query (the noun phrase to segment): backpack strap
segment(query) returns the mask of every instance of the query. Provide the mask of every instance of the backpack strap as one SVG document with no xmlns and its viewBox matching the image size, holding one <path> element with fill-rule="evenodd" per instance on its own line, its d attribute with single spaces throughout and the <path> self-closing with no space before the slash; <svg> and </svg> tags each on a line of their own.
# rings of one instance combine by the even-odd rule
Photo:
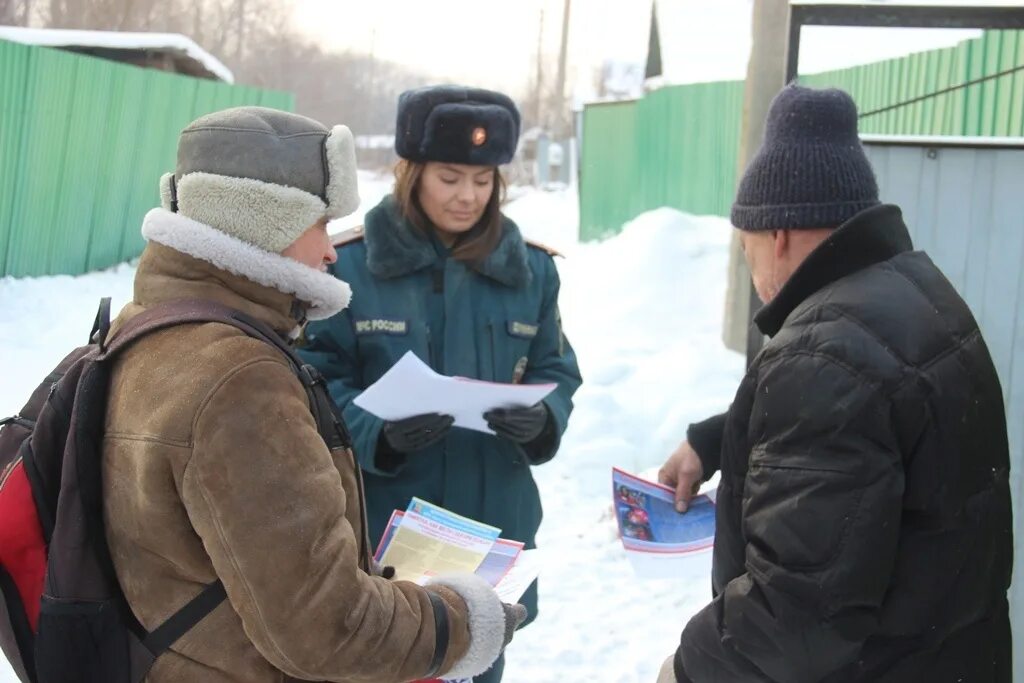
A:
<svg viewBox="0 0 1024 683">
<path fill-rule="evenodd" d="M 143 644 L 155 658 L 167 650 L 188 631 L 196 625 L 226 599 L 226 590 L 221 580 L 217 580 L 207 586 L 194 598 L 157 628 L 142 639 Z"/>
<path fill-rule="evenodd" d="M 286 358 L 306 391 L 309 404 L 321 436 L 330 450 L 353 447 L 351 436 L 337 407 L 327 391 L 326 383 L 321 374 L 313 365 L 306 363 L 284 339 L 263 323 L 242 312 L 234 311 L 231 323 L 251 336 L 260 339 L 277 347 Z"/>
<path fill-rule="evenodd" d="M 183 299 L 156 305 L 130 319 L 118 330 L 106 348 L 101 348 L 98 360 L 109 359 L 142 337 L 162 329 L 184 324 L 215 322 L 233 326 L 250 336 L 276 347 L 285 357 L 306 391 L 311 411 L 317 423 L 320 434 L 331 450 L 339 447 L 352 448 L 351 437 L 337 408 L 326 389 L 326 383 L 317 369 L 300 358 L 289 343 L 281 336 L 264 323 L 242 312 L 214 301 Z"/>
<path fill-rule="evenodd" d="M 232 316 L 237 311 L 216 302 L 204 300 L 177 300 L 154 306 L 131 318 L 118 330 L 108 344 L 100 349 L 98 360 L 109 359 L 139 339 L 152 333 L 167 328 L 190 323 L 219 322 L 238 327 Z"/>
<path fill-rule="evenodd" d="M 338 410 L 326 389 L 326 383 L 315 367 L 304 362 L 284 338 L 262 322 L 240 311 L 210 300 L 177 300 L 154 306 L 128 320 L 115 334 L 108 346 L 102 346 L 106 333 L 102 334 L 97 361 L 109 360 L 139 339 L 154 332 L 183 324 L 215 322 L 233 326 L 253 338 L 261 340 L 275 347 L 283 354 L 305 390 L 319 432 L 329 448 L 351 448 L 352 440 Z M 143 644 L 155 657 L 164 652 L 226 599 L 226 591 L 222 582 L 218 580 L 207 586 L 192 600 L 153 631 L 142 637 Z"/>
<path fill-rule="evenodd" d="M 105 297 L 101 299 L 89 338 L 89 343 L 97 343 L 101 350 L 105 347 L 106 338 L 110 328 L 111 297 Z"/>
</svg>

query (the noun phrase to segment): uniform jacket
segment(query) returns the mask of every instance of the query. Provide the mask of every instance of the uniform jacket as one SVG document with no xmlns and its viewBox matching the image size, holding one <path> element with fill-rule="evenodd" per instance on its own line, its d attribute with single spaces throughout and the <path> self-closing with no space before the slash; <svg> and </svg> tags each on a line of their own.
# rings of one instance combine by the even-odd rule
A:
<svg viewBox="0 0 1024 683">
<path fill-rule="evenodd" d="M 338 260 L 332 270 L 351 284 L 355 296 L 349 309 L 328 320 L 308 326 L 304 355 L 321 371 L 352 432 L 356 454 L 365 471 L 371 538 L 378 541 L 394 509 L 404 510 L 414 495 L 502 529 L 503 537 L 520 540 L 532 548 L 542 516 L 541 501 L 529 467 L 553 458 L 572 409 L 572 397 L 581 381 L 573 349 L 562 332 L 558 306 L 559 279 L 551 254 L 525 243 L 516 225 L 506 218 L 500 243 L 484 262 L 475 268 L 449 257 L 448 252 L 437 240 L 422 235 L 399 216 L 393 199 L 389 197 L 367 214 L 364 234 L 339 247 Z M 383 462 L 378 451 L 382 421 L 352 404 L 352 400 L 410 350 L 440 374 L 500 382 L 557 383 L 557 389 L 544 400 L 551 413 L 551 427 L 540 443 L 524 448 L 491 435 L 455 428 L 442 443 L 394 462 Z M 533 590 L 523 599 L 533 616 L 537 607 Z"/>
</svg>

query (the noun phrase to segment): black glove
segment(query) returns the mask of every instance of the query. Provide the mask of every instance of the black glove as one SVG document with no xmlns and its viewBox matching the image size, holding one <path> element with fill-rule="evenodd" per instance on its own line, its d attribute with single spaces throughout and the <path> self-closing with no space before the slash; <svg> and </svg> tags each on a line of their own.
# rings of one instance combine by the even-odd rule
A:
<svg viewBox="0 0 1024 683">
<path fill-rule="evenodd" d="M 527 618 L 527 609 L 521 604 L 514 604 L 502 603 L 505 619 L 505 627 L 503 649 L 511 642 L 515 631 L 519 626 Z"/>
<path fill-rule="evenodd" d="M 550 414 L 546 405 L 542 402 L 533 406 L 524 408 L 503 408 L 491 410 L 483 415 L 489 427 L 499 436 L 519 444 L 526 444 L 535 440 L 541 435 L 550 418 Z"/>
<path fill-rule="evenodd" d="M 381 437 L 390 449 L 398 453 L 410 453 L 424 449 L 440 441 L 446 436 L 454 422 L 454 417 L 440 414 L 424 414 L 392 422 L 385 422 L 382 428 Z"/>
</svg>

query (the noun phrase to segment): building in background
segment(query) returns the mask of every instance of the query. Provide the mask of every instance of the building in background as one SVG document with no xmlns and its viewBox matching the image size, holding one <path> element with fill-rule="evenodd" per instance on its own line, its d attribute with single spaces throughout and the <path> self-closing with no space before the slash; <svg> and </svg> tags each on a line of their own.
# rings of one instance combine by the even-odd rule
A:
<svg viewBox="0 0 1024 683">
<path fill-rule="evenodd" d="M 234 75 L 224 64 L 189 38 L 180 34 L 162 33 L 47 29 L 0 26 L 0 39 L 30 45 L 49 47 L 140 67 L 229 83 L 234 83 Z"/>
</svg>

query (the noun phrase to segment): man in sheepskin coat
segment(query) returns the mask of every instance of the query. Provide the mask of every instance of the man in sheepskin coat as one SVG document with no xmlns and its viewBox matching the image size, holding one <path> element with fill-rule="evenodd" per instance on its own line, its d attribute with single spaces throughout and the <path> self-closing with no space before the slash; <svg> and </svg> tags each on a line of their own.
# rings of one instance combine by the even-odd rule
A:
<svg viewBox="0 0 1024 683">
<path fill-rule="evenodd" d="M 103 449 L 105 522 L 114 566 L 130 607 L 145 628 L 152 630 L 219 579 L 227 598 L 158 658 L 147 679 L 155 683 L 178 681 L 273 683 L 291 680 L 399 682 L 432 676 L 455 678 L 479 675 L 497 658 L 525 613 L 521 606 L 504 605 L 486 583 L 471 575 L 443 576 L 425 587 L 376 575 L 368 552 L 360 473 L 348 448 L 330 449 L 318 432 L 304 388 L 280 350 L 225 323 L 178 325 L 146 336 L 120 355 L 112 372 Z M 245 107 L 210 114 L 192 123 L 180 135 L 176 171 L 162 180 L 163 207 L 149 212 L 141 229 L 148 242 L 135 277 L 134 296 L 113 325 L 111 336 L 129 319 L 163 302 L 186 299 L 214 302 L 235 309 L 286 337 L 294 334 L 306 320 L 327 318 L 346 307 L 350 294 L 347 284 L 322 271 L 336 259 L 325 229 L 327 220 L 350 214 L 359 205 L 352 134 L 342 125 L 330 130 L 308 118 L 269 109 Z"/>
</svg>

